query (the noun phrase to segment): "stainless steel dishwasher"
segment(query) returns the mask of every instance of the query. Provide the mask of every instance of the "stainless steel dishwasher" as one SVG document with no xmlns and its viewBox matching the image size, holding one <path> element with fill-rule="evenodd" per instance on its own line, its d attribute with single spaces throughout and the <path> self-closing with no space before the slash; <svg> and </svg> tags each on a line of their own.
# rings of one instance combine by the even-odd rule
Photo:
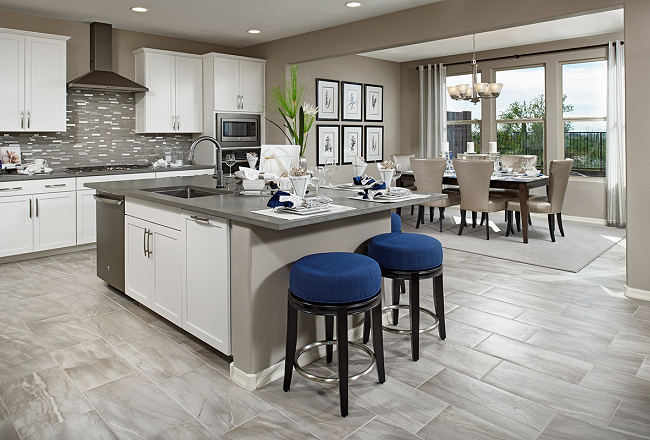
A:
<svg viewBox="0 0 650 440">
<path fill-rule="evenodd" d="M 124 212 L 124 197 L 99 191 L 93 196 L 96 201 L 97 259 L 97 276 L 113 287 L 124 293 L 125 287 L 125 273 Z"/>
</svg>

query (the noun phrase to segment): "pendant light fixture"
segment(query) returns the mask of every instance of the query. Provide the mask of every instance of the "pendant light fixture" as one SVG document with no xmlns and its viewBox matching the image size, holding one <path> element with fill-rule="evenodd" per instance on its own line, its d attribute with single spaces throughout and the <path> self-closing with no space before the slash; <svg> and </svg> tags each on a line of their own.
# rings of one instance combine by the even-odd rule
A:
<svg viewBox="0 0 650 440">
<path fill-rule="evenodd" d="M 467 100 L 476 104 L 482 99 L 498 98 L 503 88 L 503 83 L 477 83 L 477 66 L 475 50 L 475 34 L 473 34 L 473 47 L 472 70 L 472 85 L 468 84 L 462 84 L 446 87 L 451 98 L 455 100 Z"/>
</svg>

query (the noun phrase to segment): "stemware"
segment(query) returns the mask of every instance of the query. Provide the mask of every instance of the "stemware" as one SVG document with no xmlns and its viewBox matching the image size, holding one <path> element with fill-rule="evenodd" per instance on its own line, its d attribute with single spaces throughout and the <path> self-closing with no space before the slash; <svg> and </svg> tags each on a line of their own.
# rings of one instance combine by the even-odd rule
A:
<svg viewBox="0 0 650 440">
<path fill-rule="evenodd" d="M 332 175 L 336 172 L 337 166 L 336 161 L 337 160 L 329 158 L 331 159 L 326 159 L 325 164 L 325 173 L 326 171 L 328 177 L 326 187 L 332 187 L 332 182 L 331 184 Z"/>
<path fill-rule="evenodd" d="M 225 158 L 225 162 L 228 167 L 229 167 L 229 174 L 224 177 L 233 177 L 232 171 L 232 167 L 235 163 L 236 161 L 235 154 L 226 154 Z"/>
<path fill-rule="evenodd" d="M 321 167 L 312 167 L 310 171 L 312 172 L 311 183 L 315 186 L 316 190 L 315 194 L 318 195 L 318 192 L 320 187 L 325 181 L 325 170 Z"/>
<path fill-rule="evenodd" d="M 397 186 L 396 181 L 401 177 L 402 173 L 402 167 L 401 163 L 395 163 L 394 168 L 394 173 L 392 179 L 393 184 L 390 186 L 395 187 Z"/>
</svg>

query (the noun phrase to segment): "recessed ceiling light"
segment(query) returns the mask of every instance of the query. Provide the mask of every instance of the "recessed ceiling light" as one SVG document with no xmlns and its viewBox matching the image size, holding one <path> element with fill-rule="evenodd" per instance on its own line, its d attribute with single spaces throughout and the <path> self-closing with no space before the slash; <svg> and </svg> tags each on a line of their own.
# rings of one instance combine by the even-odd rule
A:
<svg viewBox="0 0 650 440">
<path fill-rule="evenodd" d="M 148 10 L 147 8 L 141 7 L 132 7 L 131 10 L 135 12 L 147 12 Z"/>
<path fill-rule="evenodd" d="M 248 33 L 253 34 L 257 34 L 261 33 L 261 31 L 256 29 L 252 29 L 248 30 Z"/>
<path fill-rule="evenodd" d="M 352 8 L 360 7 L 361 5 L 361 3 L 356 1 L 346 2 L 345 6 Z"/>
</svg>

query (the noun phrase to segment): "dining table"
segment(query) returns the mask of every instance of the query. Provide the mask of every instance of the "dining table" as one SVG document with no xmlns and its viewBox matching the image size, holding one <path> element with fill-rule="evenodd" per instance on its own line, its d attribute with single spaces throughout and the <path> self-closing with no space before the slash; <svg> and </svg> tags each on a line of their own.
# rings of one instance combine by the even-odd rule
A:
<svg viewBox="0 0 650 440">
<path fill-rule="evenodd" d="M 549 185 L 549 176 L 541 176 L 533 177 L 503 173 L 491 178 L 490 188 L 501 189 L 511 189 L 519 191 L 520 211 L 521 209 L 523 243 L 528 243 L 528 220 L 529 210 L 528 201 L 530 189 Z M 458 185 L 457 176 L 453 173 L 446 173 L 443 177 L 443 184 L 450 185 Z M 404 171 L 399 180 L 398 185 L 405 181 L 411 181 L 415 182 L 415 177 L 412 171 Z"/>
</svg>

